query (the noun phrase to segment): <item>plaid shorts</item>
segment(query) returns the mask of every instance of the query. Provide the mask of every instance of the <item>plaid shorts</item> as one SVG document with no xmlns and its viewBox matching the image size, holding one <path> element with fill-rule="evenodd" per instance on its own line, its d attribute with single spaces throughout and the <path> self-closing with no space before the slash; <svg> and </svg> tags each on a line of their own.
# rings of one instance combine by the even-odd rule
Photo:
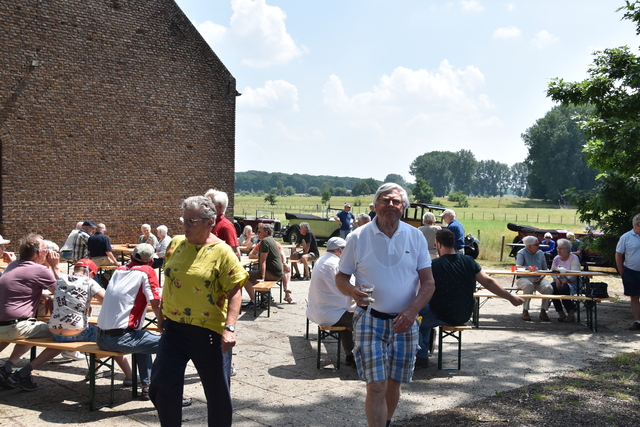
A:
<svg viewBox="0 0 640 427">
<path fill-rule="evenodd" d="M 402 383 L 411 382 L 415 363 L 415 358 L 418 347 L 419 326 L 416 320 L 408 332 L 401 334 L 394 333 L 392 319 L 388 320 L 379 319 L 372 316 L 370 311 L 357 307 L 353 320 L 355 345 L 353 352 L 360 378 L 368 384 L 375 381 L 382 381 L 389 378 Z"/>
</svg>

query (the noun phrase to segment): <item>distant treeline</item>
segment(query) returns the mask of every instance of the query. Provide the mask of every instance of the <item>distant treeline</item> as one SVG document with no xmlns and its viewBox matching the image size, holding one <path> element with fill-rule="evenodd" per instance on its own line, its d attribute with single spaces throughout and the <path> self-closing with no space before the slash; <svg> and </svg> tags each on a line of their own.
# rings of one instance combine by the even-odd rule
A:
<svg viewBox="0 0 640 427">
<path fill-rule="evenodd" d="M 276 172 L 272 173 L 268 172 L 251 170 L 246 172 L 236 172 L 235 177 L 235 191 L 262 192 L 266 193 L 275 188 L 283 189 L 291 186 L 295 193 L 307 193 L 309 188 L 315 187 L 321 190 L 328 188 L 343 188 L 350 191 L 357 182 L 363 178 L 328 176 L 322 175 L 318 176 L 303 174 L 289 174 Z"/>
</svg>

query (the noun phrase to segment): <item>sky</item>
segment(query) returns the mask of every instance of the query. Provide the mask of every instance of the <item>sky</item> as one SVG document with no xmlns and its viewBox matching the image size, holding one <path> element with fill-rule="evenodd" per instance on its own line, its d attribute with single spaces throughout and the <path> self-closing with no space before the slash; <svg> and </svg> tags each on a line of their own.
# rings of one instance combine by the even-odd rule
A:
<svg viewBox="0 0 640 427">
<path fill-rule="evenodd" d="M 413 159 L 430 151 L 470 150 L 478 160 L 494 160 L 511 165 L 525 160 L 528 151 L 520 136 L 555 105 L 545 94 L 552 78 L 576 81 L 585 79 L 595 51 L 627 45 L 636 53 L 640 42 L 630 21 L 621 19 L 624 0 L 524 0 L 520 1 L 478 0 L 446 1 L 420 0 L 176 0 L 178 4 L 236 80 L 238 92 L 236 118 L 236 172 L 248 170 L 383 179 L 389 174 L 399 174 L 409 182 L 415 182 L 408 170 Z"/>
</svg>

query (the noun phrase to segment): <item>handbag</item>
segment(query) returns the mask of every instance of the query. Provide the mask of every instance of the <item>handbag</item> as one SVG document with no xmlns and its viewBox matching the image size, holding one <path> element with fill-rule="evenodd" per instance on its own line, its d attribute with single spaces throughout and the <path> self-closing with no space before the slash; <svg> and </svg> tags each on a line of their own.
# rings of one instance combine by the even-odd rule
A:
<svg viewBox="0 0 640 427">
<path fill-rule="evenodd" d="M 609 298 L 607 290 L 608 284 L 603 282 L 590 282 L 586 284 L 585 296 L 592 298 Z"/>
</svg>

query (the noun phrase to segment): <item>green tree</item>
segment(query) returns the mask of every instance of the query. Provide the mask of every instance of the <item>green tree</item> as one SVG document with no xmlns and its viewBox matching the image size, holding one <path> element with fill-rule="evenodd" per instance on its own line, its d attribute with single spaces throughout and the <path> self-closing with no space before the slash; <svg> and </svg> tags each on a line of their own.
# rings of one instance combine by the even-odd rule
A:
<svg viewBox="0 0 640 427">
<path fill-rule="evenodd" d="M 294 196 L 295 194 L 295 188 L 292 186 L 287 186 L 284 190 L 286 196 Z"/>
<path fill-rule="evenodd" d="M 416 183 L 413 190 L 413 194 L 416 202 L 423 203 L 432 203 L 435 196 L 432 188 L 428 185 L 424 179 L 418 177 L 416 179 Z"/>
<path fill-rule="evenodd" d="M 460 150 L 454 154 L 456 156 L 451 165 L 452 179 L 454 188 L 456 191 L 460 191 L 467 195 L 471 193 L 473 181 L 476 172 L 477 164 L 478 163 L 473 153 L 468 150 Z"/>
<path fill-rule="evenodd" d="M 331 192 L 327 187 L 322 193 L 322 198 L 321 200 L 322 204 L 325 204 L 330 201 L 330 200 L 332 196 Z"/>
<path fill-rule="evenodd" d="M 522 134 L 522 138 L 529 151 L 525 162 L 529 171 L 528 180 L 531 197 L 536 198 L 557 201 L 561 199 L 564 192 L 571 188 L 588 191 L 592 189 L 595 183 L 596 171 L 588 166 L 583 148 L 587 142 L 583 131 L 577 122 L 579 117 L 585 117 L 593 111 L 593 107 L 584 105 L 560 105 L 553 108 Z"/>
<path fill-rule="evenodd" d="M 277 201 L 276 194 L 275 195 L 272 191 L 265 196 L 264 201 L 270 203 L 270 205 L 275 205 Z"/>
<path fill-rule="evenodd" d="M 461 191 L 456 191 L 458 192 L 453 192 L 449 194 L 448 199 L 448 201 L 452 202 L 456 202 L 456 207 L 467 207 L 469 206 L 468 199 L 467 195 L 463 192 Z"/>
<path fill-rule="evenodd" d="M 495 196 L 499 195 L 502 196 L 506 191 L 511 181 L 510 169 L 508 165 L 494 160 L 483 161 L 478 162 L 478 163 L 472 189 L 473 194 Z"/>
<path fill-rule="evenodd" d="M 433 188 L 434 193 L 438 197 L 443 197 L 449 193 L 453 180 L 451 166 L 456 158 L 456 154 L 452 152 L 438 151 L 429 152 L 417 157 L 410 166 L 410 173 L 417 178 L 419 177 L 425 180 L 428 185 Z"/>
<path fill-rule="evenodd" d="M 342 187 L 334 187 L 331 192 L 333 196 L 337 196 L 340 197 L 345 196 L 349 196 L 350 194 L 348 190 L 346 188 Z"/>
<path fill-rule="evenodd" d="M 384 184 L 390 182 L 395 183 L 401 186 L 406 189 L 407 185 L 406 181 L 404 179 L 401 175 L 397 174 L 388 174 L 384 180 Z"/>
<path fill-rule="evenodd" d="M 514 195 L 521 197 L 525 197 L 529 194 L 527 176 L 528 178 L 528 168 L 524 162 L 519 162 L 511 166 L 510 171 L 510 187 Z"/>
<path fill-rule="evenodd" d="M 374 194 L 377 190 L 380 185 L 378 181 L 372 178 L 368 178 L 357 182 L 352 189 L 352 195 L 357 196 Z"/>
<path fill-rule="evenodd" d="M 601 172 L 596 179 L 596 184 L 592 191 L 573 191 L 574 200 L 581 220 L 599 227 L 605 234 L 605 238 L 597 238 L 590 244 L 605 256 L 613 259 L 617 238 L 631 227 L 631 218 L 640 211 L 640 114 L 640 57 L 632 53 L 627 46 L 594 52 L 595 59 L 588 71 L 589 77 L 581 82 L 567 82 L 560 78 L 552 79 L 548 89 L 548 96 L 566 106 L 590 104 L 594 109 L 581 117 L 581 126 L 588 141 L 585 149 L 588 164 Z M 631 20 L 636 26 L 636 34 L 640 34 L 640 1 L 627 1 L 625 6 L 618 10 L 625 10 L 624 19 Z"/>
<path fill-rule="evenodd" d="M 317 187 L 309 187 L 307 190 L 307 194 L 311 196 L 320 196 L 321 194 L 321 190 Z"/>
</svg>

